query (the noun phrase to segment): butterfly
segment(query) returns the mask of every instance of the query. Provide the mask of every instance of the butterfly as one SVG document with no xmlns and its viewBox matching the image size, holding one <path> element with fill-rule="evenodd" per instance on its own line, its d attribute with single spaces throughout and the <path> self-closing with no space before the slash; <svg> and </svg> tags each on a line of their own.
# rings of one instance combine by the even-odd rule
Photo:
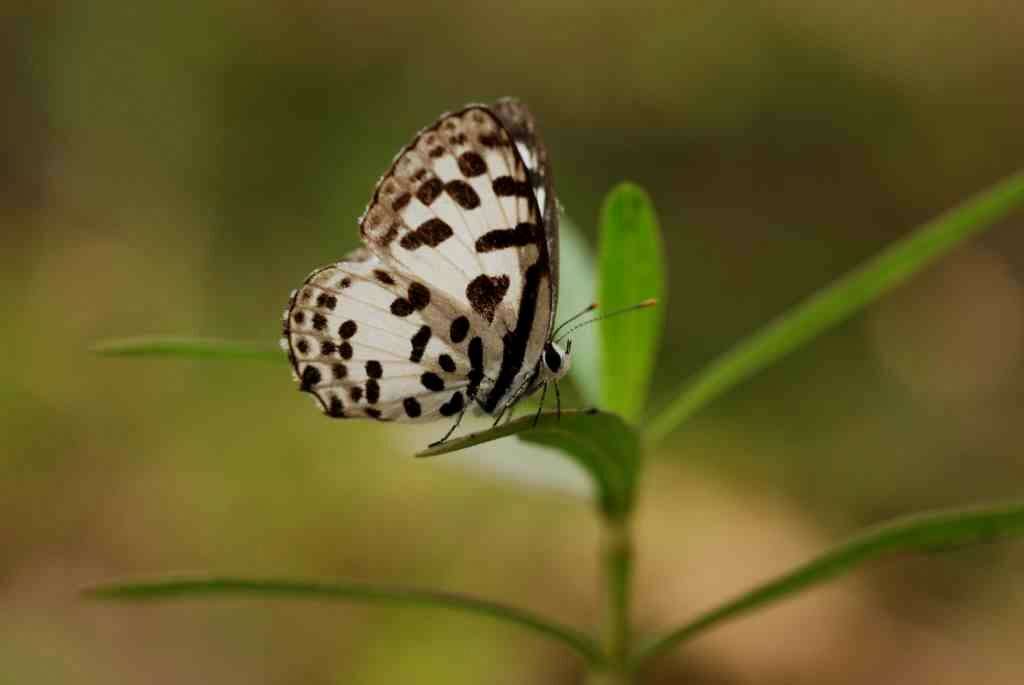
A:
<svg viewBox="0 0 1024 685">
<path fill-rule="evenodd" d="M 570 369 L 570 344 L 564 349 L 553 340 L 558 288 L 558 212 L 547 155 L 530 112 L 522 102 L 507 97 L 490 106 L 473 104 L 442 115 L 401 150 L 379 182 L 359 223 L 363 246 L 332 265 L 315 270 L 291 296 L 284 317 L 282 347 L 286 350 L 300 390 L 313 394 L 325 415 L 337 418 L 363 417 L 384 421 L 419 422 L 455 417 L 446 441 L 471 405 L 499 419 L 519 400 L 543 387 L 541 404 L 549 383 L 557 383 Z"/>
</svg>

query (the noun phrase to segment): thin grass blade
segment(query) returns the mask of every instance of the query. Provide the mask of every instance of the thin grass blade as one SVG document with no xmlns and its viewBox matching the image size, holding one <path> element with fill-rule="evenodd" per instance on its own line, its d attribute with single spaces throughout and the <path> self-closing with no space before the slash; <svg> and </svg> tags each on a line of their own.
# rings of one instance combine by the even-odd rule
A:
<svg viewBox="0 0 1024 685">
<path fill-rule="evenodd" d="M 636 667 L 667 652 L 724 622 L 781 601 L 854 570 L 866 562 L 885 555 L 903 552 L 936 552 L 1024 534 L 1024 502 L 1003 505 L 919 514 L 899 519 L 867 531 L 813 560 L 726 603 L 708 611 L 686 624 L 639 647 L 632 657 L 632 663 Z"/>
<path fill-rule="evenodd" d="M 283 362 L 286 357 L 279 347 L 264 343 L 224 340 L 220 339 L 171 336 L 141 336 L 100 342 L 91 349 L 101 356 L 201 359 L 249 360 Z"/>
<path fill-rule="evenodd" d="M 451 593 L 403 588 L 392 588 L 352 583 L 324 583 L 289 580 L 212 577 L 208 578 L 176 578 L 143 582 L 128 582 L 105 585 L 87 590 L 84 594 L 92 599 L 131 602 L 161 601 L 226 597 L 245 597 L 257 599 L 286 598 L 440 608 L 483 616 L 514 624 L 560 642 L 574 651 L 591 664 L 601 664 L 603 660 L 600 649 L 595 640 L 573 628 L 565 626 L 520 609 L 488 601 Z"/>
<path fill-rule="evenodd" d="M 712 362 L 683 387 L 677 396 L 648 424 L 645 436 L 649 441 L 659 441 L 701 408 L 736 385 L 855 314 L 969 238 L 988 228 L 1024 204 L 1024 171 L 1008 178 L 919 228 L 858 268 L 829 285 L 761 329 Z"/>
</svg>

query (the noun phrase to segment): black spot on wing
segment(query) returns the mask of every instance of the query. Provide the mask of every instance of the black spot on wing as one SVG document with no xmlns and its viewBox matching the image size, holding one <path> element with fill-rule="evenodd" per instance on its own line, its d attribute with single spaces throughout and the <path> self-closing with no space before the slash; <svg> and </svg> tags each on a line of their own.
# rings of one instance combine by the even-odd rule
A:
<svg viewBox="0 0 1024 685">
<path fill-rule="evenodd" d="M 452 236 L 454 233 L 451 227 L 444 221 L 435 217 L 424 222 L 419 226 L 404 235 L 399 243 L 405 250 L 414 250 L 424 245 L 436 247 Z"/>
<path fill-rule="evenodd" d="M 387 285 L 394 285 L 395 283 L 394 279 L 386 272 L 382 270 L 378 269 L 373 272 L 376 279 L 380 282 Z"/>
<path fill-rule="evenodd" d="M 423 204 L 427 206 L 431 205 L 441 193 L 443 189 L 443 183 L 435 177 L 423 183 L 417 191 L 416 195 L 418 200 Z"/>
<path fill-rule="evenodd" d="M 415 418 L 420 416 L 422 412 L 422 409 L 419 402 L 414 397 L 408 397 L 403 400 L 403 405 L 406 415 L 411 418 Z"/>
<path fill-rule="evenodd" d="M 358 326 L 356 322 L 352 320 L 347 320 L 339 326 L 339 335 L 344 339 L 348 339 L 354 336 L 358 330 Z"/>
<path fill-rule="evenodd" d="M 467 182 L 460 180 L 455 180 L 448 182 L 445 186 L 445 190 L 454 201 L 462 208 L 467 210 L 471 210 L 480 206 L 480 198 L 474 189 Z"/>
<path fill-rule="evenodd" d="M 348 360 L 352 358 L 353 354 L 353 349 L 350 343 L 343 341 L 338 347 L 338 353 L 343 359 Z"/>
<path fill-rule="evenodd" d="M 341 418 L 345 416 L 344 411 L 344 406 L 340 398 L 336 395 L 331 395 L 327 410 L 328 415 L 335 418 Z"/>
<path fill-rule="evenodd" d="M 456 370 L 456 365 L 452 357 L 447 354 L 441 354 L 438 359 L 439 366 L 447 373 L 454 373 Z"/>
<path fill-rule="evenodd" d="M 383 374 L 382 364 L 376 360 L 371 360 L 366 362 L 365 369 L 367 376 L 372 379 L 380 379 Z"/>
<path fill-rule="evenodd" d="M 431 297 L 429 289 L 425 286 L 417 282 L 412 282 L 408 289 L 408 300 L 413 308 L 420 311 L 429 305 Z"/>
<path fill-rule="evenodd" d="M 404 298 L 397 298 L 391 303 L 390 310 L 393 315 L 400 317 L 404 317 L 409 315 L 414 311 L 423 309 L 429 305 L 431 297 L 429 289 L 418 282 L 414 282 L 410 284 L 408 291 L 408 299 Z"/>
<path fill-rule="evenodd" d="M 316 305 L 321 308 L 332 310 L 337 306 L 337 297 L 328 293 L 321 292 L 317 297 L 316 301 Z"/>
<path fill-rule="evenodd" d="M 469 322 L 467 317 L 463 316 L 460 316 L 452 321 L 449 332 L 451 341 L 456 344 L 461 343 L 467 336 L 469 329 Z"/>
<path fill-rule="evenodd" d="M 463 394 L 459 391 L 456 391 L 449 401 L 441 405 L 440 412 L 443 416 L 450 417 L 462 411 L 464 404 Z"/>
<path fill-rule="evenodd" d="M 467 151 L 458 157 L 458 166 L 463 175 L 470 178 L 478 176 L 487 172 L 487 166 L 482 157 L 474 151 Z"/>
<path fill-rule="evenodd" d="M 483 367 L 484 361 L 484 353 L 482 339 L 478 336 L 472 339 L 468 346 L 468 351 L 471 368 L 467 376 L 469 383 L 467 389 L 467 397 L 475 399 L 478 388 L 484 377 Z"/>
<path fill-rule="evenodd" d="M 380 389 L 377 380 L 371 378 L 365 382 L 365 392 L 367 401 L 371 404 L 376 404 L 380 396 Z"/>
<path fill-rule="evenodd" d="M 405 317 L 411 314 L 414 310 L 410 302 L 403 298 L 397 298 L 391 303 L 390 310 L 392 314 L 398 317 Z"/>
<path fill-rule="evenodd" d="M 410 203 L 412 197 L 410 193 L 406 192 L 396 198 L 395 199 L 392 204 L 392 210 L 395 212 L 399 212 Z"/>
<path fill-rule="evenodd" d="M 313 315 L 312 325 L 315 330 L 321 331 L 326 328 L 327 322 L 326 318 L 318 312 Z"/>
<path fill-rule="evenodd" d="M 482 274 L 471 281 L 466 289 L 466 295 L 474 310 L 489 322 L 493 322 L 496 308 L 502 301 L 510 285 L 510 280 L 507 275 L 493 276 Z"/>
<path fill-rule="evenodd" d="M 433 372 L 426 372 L 421 375 L 421 383 L 426 389 L 437 392 L 443 390 L 445 386 L 443 379 Z"/>
<path fill-rule="evenodd" d="M 415 231 L 410 231 L 403 236 L 399 243 L 402 248 L 411 251 L 417 249 L 423 244 L 418 235 Z"/>
<path fill-rule="evenodd" d="M 506 196 L 529 197 L 532 192 L 530 184 L 526 181 L 521 181 L 508 176 L 501 176 L 494 180 L 492 184 L 492 188 L 497 196 Z"/>
<path fill-rule="evenodd" d="M 334 378 L 339 380 L 343 379 L 347 376 L 348 370 L 346 365 L 342 363 L 336 363 L 332 365 L 332 374 Z"/>
<path fill-rule="evenodd" d="M 423 243 L 431 247 L 436 247 L 453 235 L 453 230 L 447 223 L 440 219 L 435 217 L 423 223 L 416 229 Z"/>
<path fill-rule="evenodd" d="M 469 345 L 468 351 L 471 368 L 482 371 L 484 362 L 483 359 L 483 345 L 481 337 L 474 337 L 471 341 Z"/>
<path fill-rule="evenodd" d="M 542 236 L 539 226 L 532 223 L 519 223 L 515 228 L 505 229 L 497 229 L 487 232 L 476 241 L 475 246 L 478 253 L 483 253 L 515 247 L 523 247 L 530 244 L 538 243 Z"/>
<path fill-rule="evenodd" d="M 320 382 L 322 377 L 319 369 L 311 365 L 307 365 L 303 371 L 301 377 L 301 389 L 305 391 L 310 391 Z"/>
<path fill-rule="evenodd" d="M 427 345 L 431 337 L 431 327 L 424 325 L 417 332 L 410 340 L 411 346 L 412 347 L 409 360 L 415 363 L 419 363 L 422 359 Z"/>
</svg>

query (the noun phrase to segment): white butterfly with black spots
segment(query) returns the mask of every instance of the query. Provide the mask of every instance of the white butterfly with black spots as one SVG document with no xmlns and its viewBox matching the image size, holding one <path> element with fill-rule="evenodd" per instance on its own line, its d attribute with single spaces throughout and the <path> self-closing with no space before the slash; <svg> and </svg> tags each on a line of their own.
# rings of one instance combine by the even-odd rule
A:
<svg viewBox="0 0 1024 685">
<path fill-rule="evenodd" d="M 499 418 L 521 398 L 563 377 L 569 367 L 569 354 L 552 341 L 558 282 L 558 213 L 545 151 L 528 108 L 515 99 L 503 99 L 491 106 L 471 105 L 443 116 L 421 132 L 402 150 L 379 182 L 359 225 L 364 246 L 337 263 L 314 271 L 292 296 L 284 316 L 283 343 L 302 391 L 312 393 L 327 416 L 413 422 L 457 417 L 447 438 L 471 404 Z"/>
</svg>

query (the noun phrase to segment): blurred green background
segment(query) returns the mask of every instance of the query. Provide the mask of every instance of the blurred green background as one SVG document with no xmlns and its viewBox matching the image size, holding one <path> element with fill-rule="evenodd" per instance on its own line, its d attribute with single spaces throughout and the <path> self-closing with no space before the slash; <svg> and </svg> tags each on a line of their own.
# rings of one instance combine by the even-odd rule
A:
<svg viewBox="0 0 1024 685">
<path fill-rule="evenodd" d="M 83 603 L 78 588 L 109 579 L 181 571 L 393 582 L 487 595 L 588 627 L 598 619 L 596 522 L 572 472 L 551 473 L 551 460 L 528 461 L 516 440 L 429 462 L 409 458 L 440 429 L 325 421 L 295 389 L 285 364 L 109 360 L 87 352 L 101 338 L 173 332 L 275 342 L 287 295 L 313 268 L 337 259 L 358 243 L 356 223 L 377 178 L 413 131 L 460 104 L 514 94 L 527 101 L 540 121 L 565 209 L 591 237 L 602 194 L 623 177 L 649 188 L 662 218 L 669 269 L 667 327 L 654 388 L 656 404 L 717 352 L 928 218 L 1020 167 L 1024 154 L 1024 7 L 1014 2 L 784 0 L 640 3 L 582 2 L 201 2 L 138 5 L 121 1 L 18 3 L 1 10 L 0 83 L 6 124 L 0 130 L 0 277 L 7 352 L 0 363 L 0 682 L 433 683 L 574 683 L 583 676 L 573 656 L 515 628 L 441 612 L 279 602 L 234 601 L 122 607 Z M 637 621 L 642 629 L 666 627 L 784 569 L 867 523 L 923 508 L 1019 496 L 1023 477 L 1024 219 L 1018 214 L 857 318 L 721 400 L 663 446 L 646 473 L 638 530 Z M 893 561 L 713 632 L 649 669 L 648 683 L 1018 683 L 1024 681 L 1024 548 L 1009 544 Z"/>
</svg>

